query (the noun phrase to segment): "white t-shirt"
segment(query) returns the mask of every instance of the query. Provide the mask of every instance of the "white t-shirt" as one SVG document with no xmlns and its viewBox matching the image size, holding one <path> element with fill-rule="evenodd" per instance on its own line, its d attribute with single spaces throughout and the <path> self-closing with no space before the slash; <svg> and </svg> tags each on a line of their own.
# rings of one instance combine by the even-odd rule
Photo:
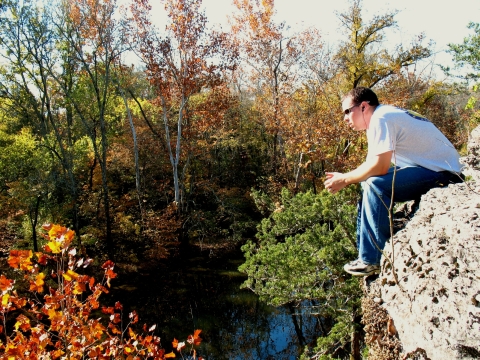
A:
<svg viewBox="0 0 480 360">
<path fill-rule="evenodd" d="M 379 155 L 388 151 L 393 151 L 391 161 L 400 167 L 413 166 L 420 166 L 435 171 L 445 171 L 461 172 L 462 166 L 459 161 L 459 154 L 449 140 L 427 119 L 415 112 L 387 105 L 378 105 L 372 116 L 367 132 L 368 146 L 368 157 Z"/>
</svg>

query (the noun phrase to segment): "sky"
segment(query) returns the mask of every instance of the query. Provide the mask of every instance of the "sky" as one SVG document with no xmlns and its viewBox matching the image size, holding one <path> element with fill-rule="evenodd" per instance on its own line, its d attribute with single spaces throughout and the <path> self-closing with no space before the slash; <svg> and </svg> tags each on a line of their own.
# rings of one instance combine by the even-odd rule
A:
<svg viewBox="0 0 480 360">
<path fill-rule="evenodd" d="M 480 0 L 458 0 L 446 2 L 435 0 L 403 0 L 399 1 L 371 0 L 362 0 L 362 14 L 365 19 L 394 10 L 400 10 L 395 19 L 398 25 L 398 30 L 388 36 L 389 41 L 395 44 L 402 43 L 406 46 L 419 34 L 424 33 L 426 38 L 425 46 L 431 39 L 436 43 L 433 49 L 436 53 L 434 61 L 443 65 L 450 65 L 451 56 L 445 52 L 448 43 L 462 43 L 464 38 L 474 32 L 466 28 L 470 21 L 480 22 Z M 340 24 L 335 13 L 344 12 L 350 7 L 350 2 L 346 0 L 275 0 L 276 17 L 277 21 L 284 21 L 295 31 L 314 26 L 320 30 L 326 42 L 332 44 L 336 43 L 343 35 L 339 28 Z M 234 8 L 231 0 L 202 0 L 210 24 L 220 24 L 225 31 L 228 27 L 227 16 L 233 12 Z"/>
</svg>

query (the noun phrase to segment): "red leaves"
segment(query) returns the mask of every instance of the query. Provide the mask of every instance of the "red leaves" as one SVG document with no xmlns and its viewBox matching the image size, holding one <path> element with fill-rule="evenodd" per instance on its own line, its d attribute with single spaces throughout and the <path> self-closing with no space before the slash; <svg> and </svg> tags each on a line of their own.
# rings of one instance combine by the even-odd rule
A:
<svg viewBox="0 0 480 360">
<path fill-rule="evenodd" d="M 102 312 L 106 314 L 114 314 L 114 308 L 112 307 L 102 307 Z"/>
<path fill-rule="evenodd" d="M 37 264 L 32 263 L 32 252 L 25 250 L 12 250 L 8 260 L 9 265 L 26 273 L 25 277 L 29 282 L 31 292 L 35 293 L 35 300 L 18 297 L 14 289 L 14 281 L 0 274 L 0 320 L 6 321 L 7 314 L 17 309 L 22 309 L 23 313 L 17 317 L 11 329 L 6 329 L 0 326 L 0 337 L 6 338 L 7 342 L 0 342 L 0 352 L 11 358 L 23 358 L 26 353 L 34 354 L 39 358 L 81 358 L 87 355 L 91 358 L 105 359 L 116 358 L 136 359 L 147 358 L 164 359 L 176 357 L 174 352 L 166 353 L 160 346 L 160 338 L 152 334 L 157 326 L 143 327 L 143 333 L 136 333 L 132 325 L 138 323 L 139 315 L 134 311 L 129 314 L 127 323 L 124 328 L 123 307 L 119 301 L 110 307 L 101 306 L 102 313 L 108 315 L 106 327 L 93 311 L 100 307 L 100 295 L 109 292 L 104 285 L 109 286 L 109 281 L 117 276 L 113 271 L 114 265 L 113 261 L 106 261 L 102 266 L 105 272 L 103 281 L 96 283 L 94 278 L 75 271 L 89 264 L 92 260 L 77 259 L 75 249 L 69 249 L 69 245 L 74 237 L 74 233 L 63 227 L 56 225 L 46 225 L 48 245 L 45 249 L 51 254 L 36 253 Z M 48 259 L 58 266 L 49 281 L 56 281 L 58 285 L 49 287 L 43 296 L 46 274 L 39 271 L 39 265 L 46 265 Z M 193 359 L 197 359 L 193 346 L 200 344 L 201 340 L 199 336 L 201 330 L 197 330 L 184 342 L 176 342 L 175 348 L 180 351 L 190 344 Z M 47 330 L 41 321 L 48 318 L 49 325 Z"/>
<path fill-rule="evenodd" d="M 131 323 L 134 324 L 138 322 L 138 315 L 135 310 L 129 314 L 129 318 L 131 319 Z M 150 332 L 154 330 L 156 326 L 154 324 L 148 331 Z"/>
<path fill-rule="evenodd" d="M 104 269 L 113 269 L 115 264 L 111 260 L 107 260 L 101 267 Z"/>
<path fill-rule="evenodd" d="M 107 281 L 106 283 L 109 288 L 110 286 L 110 280 L 116 277 L 117 275 L 113 270 L 115 264 L 110 260 L 107 260 L 102 266 L 103 269 L 105 269 L 105 275 L 107 279 Z"/>
</svg>

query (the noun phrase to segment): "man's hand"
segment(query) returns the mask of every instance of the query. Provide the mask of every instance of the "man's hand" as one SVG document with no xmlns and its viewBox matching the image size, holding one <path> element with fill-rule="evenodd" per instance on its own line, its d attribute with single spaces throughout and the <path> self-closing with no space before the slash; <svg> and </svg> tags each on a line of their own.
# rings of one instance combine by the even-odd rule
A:
<svg viewBox="0 0 480 360">
<path fill-rule="evenodd" d="M 325 187 L 330 193 L 334 194 L 348 185 L 346 181 L 345 182 L 345 178 L 344 174 L 336 172 L 327 172 L 326 175 L 327 179 L 324 183 Z"/>
<path fill-rule="evenodd" d="M 347 173 L 329 172 L 325 173 L 327 178 L 324 183 L 325 187 L 330 193 L 334 194 L 348 185 L 364 181 L 372 176 L 381 176 L 386 174 L 389 168 L 392 155 L 392 151 L 389 151 L 372 157 L 355 169 Z"/>
</svg>

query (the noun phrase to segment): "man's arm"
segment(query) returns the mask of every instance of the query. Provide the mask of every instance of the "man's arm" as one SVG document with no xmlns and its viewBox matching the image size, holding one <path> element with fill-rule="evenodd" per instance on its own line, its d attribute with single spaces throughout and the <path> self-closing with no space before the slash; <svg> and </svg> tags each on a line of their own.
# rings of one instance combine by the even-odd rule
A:
<svg viewBox="0 0 480 360">
<path fill-rule="evenodd" d="M 392 150 L 387 152 L 370 158 L 355 169 L 347 173 L 339 173 L 335 172 L 331 173 L 326 173 L 327 179 L 324 183 L 326 189 L 334 194 L 348 185 L 361 182 L 373 176 L 378 176 L 385 175 L 390 167 L 392 154 Z"/>
</svg>

